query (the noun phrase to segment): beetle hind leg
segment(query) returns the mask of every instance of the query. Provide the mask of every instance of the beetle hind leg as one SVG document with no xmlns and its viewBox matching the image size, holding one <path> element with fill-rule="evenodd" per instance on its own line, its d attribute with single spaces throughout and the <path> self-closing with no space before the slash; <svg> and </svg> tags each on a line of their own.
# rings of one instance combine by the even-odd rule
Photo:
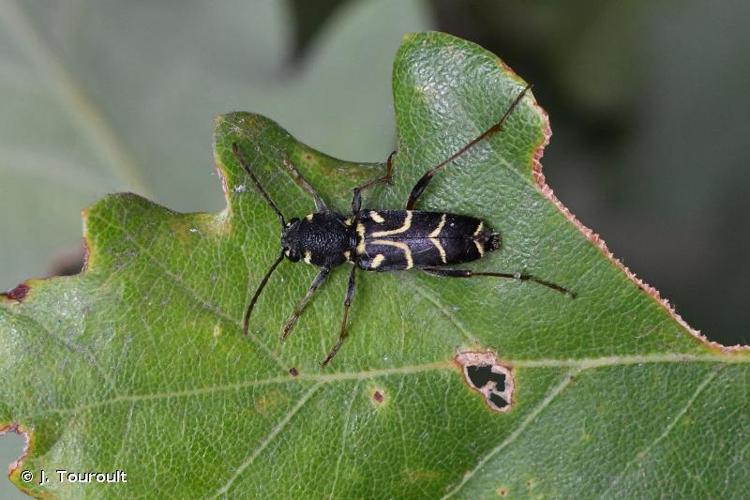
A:
<svg viewBox="0 0 750 500">
<path fill-rule="evenodd" d="M 534 276 L 525 272 L 514 273 L 492 272 L 477 272 L 469 270 L 459 269 L 448 269 L 436 267 L 425 267 L 421 270 L 434 276 L 460 278 L 468 278 L 482 276 L 494 277 L 522 281 L 529 281 L 544 286 L 553 290 L 564 294 L 572 298 L 576 297 L 576 292 L 560 285 Z"/>
</svg>

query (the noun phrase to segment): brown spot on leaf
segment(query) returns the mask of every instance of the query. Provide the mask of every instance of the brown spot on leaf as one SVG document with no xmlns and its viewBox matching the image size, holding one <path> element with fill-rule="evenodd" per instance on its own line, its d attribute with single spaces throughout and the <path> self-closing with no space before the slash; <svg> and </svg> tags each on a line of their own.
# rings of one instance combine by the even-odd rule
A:
<svg viewBox="0 0 750 500">
<path fill-rule="evenodd" d="M 374 390 L 372 397 L 374 401 L 378 403 L 382 403 L 384 400 L 384 396 L 382 392 L 378 390 L 376 390 L 375 392 Z"/>
<path fill-rule="evenodd" d="M 508 488 L 504 487 L 499 487 L 501 488 L 497 488 L 496 492 L 498 496 L 504 497 L 508 495 Z"/>
<path fill-rule="evenodd" d="M 494 353 L 490 351 L 484 352 L 469 352 L 458 353 L 453 360 L 461 367 L 466 383 L 474 390 L 482 394 L 488 407 L 494 411 L 501 412 L 508 412 L 512 406 L 512 397 L 514 386 L 513 378 L 510 368 L 501 364 Z"/>
<path fill-rule="evenodd" d="M 10 300 L 14 300 L 18 302 L 22 302 L 28 293 L 30 289 L 29 285 L 25 283 L 19 283 L 16 287 L 9 291 L 4 293 L 0 294 L 1 295 Z"/>
<path fill-rule="evenodd" d="M 288 398 L 279 391 L 271 391 L 271 392 L 261 395 L 255 399 L 254 404 L 255 411 L 260 414 L 264 414 L 288 403 Z"/>
<path fill-rule="evenodd" d="M 293 377 L 297 377 L 299 374 L 299 372 L 297 368 L 295 367 L 293 367 L 289 369 L 289 374 Z"/>
</svg>

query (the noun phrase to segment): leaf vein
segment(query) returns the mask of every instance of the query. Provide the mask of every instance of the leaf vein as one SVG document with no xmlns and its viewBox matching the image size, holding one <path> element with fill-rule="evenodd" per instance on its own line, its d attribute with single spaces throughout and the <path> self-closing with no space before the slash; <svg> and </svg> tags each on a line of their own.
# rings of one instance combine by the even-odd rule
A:
<svg viewBox="0 0 750 500">
<path fill-rule="evenodd" d="M 72 353 L 82 358 L 88 363 L 92 365 L 109 387 L 113 393 L 117 394 L 116 386 L 106 370 L 105 371 L 94 354 L 87 350 L 85 346 L 69 342 L 63 338 L 55 335 L 44 325 L 36 319 L 30 316 L 16 313 L 4 307 L 10 317 L 22 318 L 32 323 L 37 328 L 47 336 L 62 345 Z"/>
<path fill-rule="evenodd" d="M 358 380 L 355 384 L 351 394 L 342 431 L 341 444 L 341 449 L 336 464 L 333 481 L 329 498 L 334 498 L 336 487 L 339 477 L 341 463 L 343 459 L 346 447 L 346 444 L 349 433 L 349 426 L 353 404 L 360 386 L 361 380 Z"/>
<path fill-rule="evenodd" d="M 258 445 L 235 470 L 228 480 L 213 496 L 213 498 L 226 494 L 236 480 L 245 469 L 250 466 L 257 457 L 273 440 L 284 428 L 289 422 L 311 398 L 323 383 L 317 383 L 311 387 L 295 405 L 274 427 Z"/>
<path fill-rule="evenodd" d="M 42 415 L 53 413 L 73 413 L 125 402 L 133 402 L 196 396 L 266 385 L 300 382 L 313 382 L 321 384 L 327 384 L 339 381 L 365 380 L 397 375 L 406 375 L 430 371 L 454 369 L 453 363 L 448 361 L 437 361 L 429 363 L 391 368 L 377 369 L 355 372 L 343 372 L 327 374 L 301 374 L 295 378 L 291 378 L 287 375 L 226 384 L 222 384 L 182 390 L 130 395 L 121 395 L 110 399 L 69 407 L 51 409 L 38 413 Z M 616 366 L 639 364 L 682 363 L 730 363 L 734 361 L 740 363 L 750 363 L 750 359 L 740 358 L 733 360 L 718 356 L 661 355 L 655 356 L 605 357 L 576 360 L 555 360 L 551 359 L 533 360 L 505 360 L 511 367 L 540 368 L 571 368 L 574 372 Z"/>
<path fill-rule="evenodd" d="M 240 321 L 230 316 L 226 313 L 218 306 L 200 296 L 200 294 L 187 285 L 181 277 L 164 266 L 147 248 L 139 244 L 135 239 L 130 238 L 132 242 L 149 261 L 156 267 L 175 282 L 183 292 L 193 299 L 200 307 L 215 314 L 221 318 L 241 328 L 242 324 Z M 248 337 L 274 361 L 282 370 L 286 370 L 284 363 L 276 353 L 272 350 L 255 335 L 248 330 Z M 128 235 L 127 229 L 101 217 L 96 217 L 107 225 Z M 90 217 L 95 217 L 93 213 Z"/>
<path fill-rule="evenodd" d="M 601 494 L 601 498 L 608 498 L 608 492 L 619 483 L 629 468 L 636 462 L 643 457 L 655 446 L 668 436 L 668 435 L 677 424 L 680 419 L 684 416 L 699 396 L 705 389 L 718 375 L 724 367 L 719 366 L 699 384 L 693 394 L 688 399 L 686 403 L 668 424 L 660 435 L 640 451 L 627 463 L 622 467 L 618 475 L 613 478 L 608 488 Z"/>
<path fill-rule="evenodd" d="M 460 483 L 446 494 L 443 498 L 450 498 L 460 491 L 487 463 L 491 459 L 506 447 L 515 441 L 531 424 L 541 413 L 541 412 L 553 402 L 571 382 L 573 378 L 581 370 L 572 370 L 564 375 L 563 380 L 549 392 L 510 435 L 478 461 L 477 465 L 470 471 L 465 474 Z"/>
</svg>

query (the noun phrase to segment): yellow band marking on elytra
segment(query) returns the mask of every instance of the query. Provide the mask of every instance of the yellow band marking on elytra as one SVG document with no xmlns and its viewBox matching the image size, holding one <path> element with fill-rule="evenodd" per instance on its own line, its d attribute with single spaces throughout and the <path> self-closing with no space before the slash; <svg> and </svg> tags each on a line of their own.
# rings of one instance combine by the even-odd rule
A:
<svg viewBox="0 0 750 500">
<path fill-rule="evenodd" d="M 391 230 L 373 232 L 371 236 L 375 238 L 389 236 L 406 232 L 411 226 L 412 216 L 412 211 L 406 211 L 406 216 L 404 222 L 401 227 Z"/>
<path fill-rule="evenodd" d="M 370 211 L 369 214 L 370 218 L 377 223 L 381 224 L 381 223 L 385 222 L 385 220 L 378 212 L 374 211 Z"/>
<path fill-rule="evenodd" d="M 380 266 L 381 264 L 385 259 L 384 255 L 382 254 L 377 254 L 373 259 L 370 266 L 372 268 L 376 268 Z"/>
<path fill-rule="evenodd" d="M 312 255 L 310 251 L 305 251 L 304 254 L 304 262 L 308 264 L 311 264 L 311 261 Z"/>
<path fill-rule="evenodd" d="M 360 255 L 365 252 L 365 227 L 362 223 L 358 223 L 356 229 L 358 237 L 358 243 L 356 249 L 356 253 Z"/>
<path fill-rule="evenodd" d="M 430 240 L 437 249 L 440 255 L 441 260 L 444 264 L 447 263 L 447 255 L 445 250 L 440 241 L 436 238 L 430 238 Z"/>
<path fill-rule="evenodd" d="M 447 263 L 447 256 L 444 248 L 442 244 L 438 238 L 446 222 L 446 213 L 442 214 L 440 222 L 436 229 L 429 234 L 429 238 L 431 242 L 437 249 L 440 255 L 440 257 L 443 263 Z"/>
<path fill-rule="evenodd" d="M 476 247 L 480 255 L 480 257 L 484 256 L 485 251 L 481 243 L 477 240 L 473 240 Z"/>
<path fill-rule="evenodd" d="M 306 218 L 308 221 L 312 221 L 314 216 L 314 214 L 308 214 L 307 216 L 306 214 Z"/>
<path fill-rule="evenodd" d="M 411 269 L 413 266 L 413 260 L 411 250 L 406 243 L 388 240 L 374 240 L 369 242 L 370 244 L 392 246 L 398 248 L 403 251 L 407 264 L 406 269 Z"/>
<path fill-rule="evenodd" d="M 343 252 L 343 255 L 347 261 L 351 262 L 351 252 L 347 250 Z"/>
<path fill-rule="evenodd" d="M 473 236 L 477 236 L 478 235 L 482 232 L 483 228 L 483 222 L 480 221 L 480 222 L 477 228 L 473 234 Z"/>
<path fill-rule="evenodd" d="M 446 215 L 444 212 L 441 217 L 441 219 L 438 225 L 435 230 L 432 231 L 429 235 L 430 238 L 437 238 L 442 230 L 446 222 Z"/>
</svg>

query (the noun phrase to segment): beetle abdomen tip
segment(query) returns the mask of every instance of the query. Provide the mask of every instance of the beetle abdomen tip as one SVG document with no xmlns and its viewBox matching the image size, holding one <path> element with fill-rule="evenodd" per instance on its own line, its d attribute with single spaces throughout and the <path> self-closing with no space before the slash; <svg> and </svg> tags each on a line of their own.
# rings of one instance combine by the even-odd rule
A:
<svg viewBox="0 0 750 500">
<path fill-rule="evenodd" d="M 492 233 L 489 238 L 486 244 L 487 250 L 492 251 L 496 250 L 500 248 L 502 244 L 502 239 L 500 233 Z"/>
</svg>

